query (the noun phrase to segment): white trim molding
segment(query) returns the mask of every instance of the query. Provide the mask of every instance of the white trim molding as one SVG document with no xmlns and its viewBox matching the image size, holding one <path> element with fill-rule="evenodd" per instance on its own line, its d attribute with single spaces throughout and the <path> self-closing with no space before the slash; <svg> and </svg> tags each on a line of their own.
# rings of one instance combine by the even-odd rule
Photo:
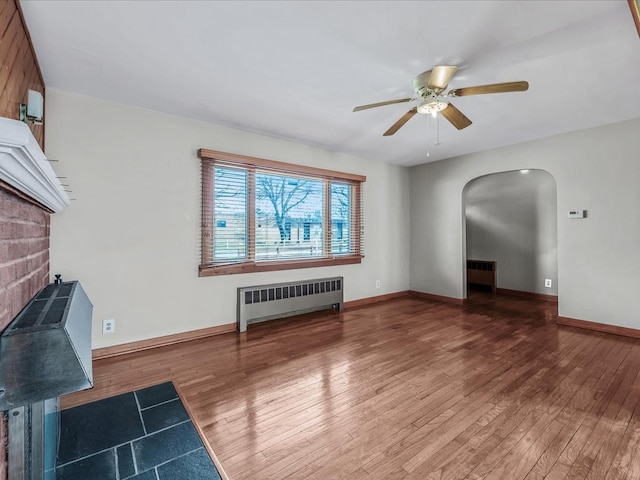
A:
<svg viewBox="0 0 640 480">
<path fill-rule="evenodd" d="M 21 121 L 0 117 L 0 179 L 55 212 L 59 212 L 70 204 L 70 200 L 61 183 L 28 126 Z"/>
</svg>

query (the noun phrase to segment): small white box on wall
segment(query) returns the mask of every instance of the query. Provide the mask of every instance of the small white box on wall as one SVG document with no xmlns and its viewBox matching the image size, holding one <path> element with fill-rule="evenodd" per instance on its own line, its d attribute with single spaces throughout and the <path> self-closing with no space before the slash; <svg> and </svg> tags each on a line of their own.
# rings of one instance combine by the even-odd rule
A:
<svg viewBox="0 0 640 480">
<path fill-rule="evenodd" d="M 569 218 L 572 219 L 579 219 L 586 218 L 586 210 L 572 210 L 570 211 L 569 212 Z"/>
</svg>

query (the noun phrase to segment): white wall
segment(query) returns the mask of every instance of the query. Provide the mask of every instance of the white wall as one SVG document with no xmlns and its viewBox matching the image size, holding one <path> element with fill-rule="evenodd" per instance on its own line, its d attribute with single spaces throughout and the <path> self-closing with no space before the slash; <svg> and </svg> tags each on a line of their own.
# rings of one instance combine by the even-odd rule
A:
<svg viewBox="0 0 640 480">
<path fill-rule="evenodd" d="M 64 212 L 51 216 L 51 274 L 61 273 L 66 280 L 80 279 L 94 305 L 93 348 L 102 347 L 235 322 L 236 288 L 240 286 L 337 275 L 345 276 L 345 301 L 409 289 L 409 184 L 408 169 L 372 160 L 351 156 L 228 128 L 51 89 L 47 89 L 46 153 L 49 158 L 58 159 L 55 170 L 67 178 L 75 201 Z M 362 264 L 287 271 L 198 278 L 200 228 L 200 163 L 196 153 L 200 147 L 364 175 L 368 177 L 364 189 L 365 257 Z M 116 332 L 111 335 L 101 335 L 102 319 L 116 318 Z M 376 279 L 381 279 L 381 289 L 375 289 Z"/>
<path fill-rule="evenodd" d="M 465 187 L 463 197 L 466 220 L 466 249 L 467 259 L 497 261 L 497 287 L 506 289 L 557 296 L 557 197 L 555 180 L 548 172 L 533 169 L 524 172 L 514 171 L 487 175 L 473 180 Z M 545 279 L 553 280 L 551 288 L 545 287 Z"/>
<path fill-rule="evenodd" d="M 640 119 L 624 122 L 418 166 L 411 169 L 411 289 L 456 298 L 463 298 L 463 231 L 464 213 L 461 194 L 466 183 L 479 176 L 502 171 L 537 168 L 548 171 L 556 179 L 558 199 L 558 280 L 559 314 L 567 317 L 640 329 L 640 215 L 638 211 L 640 203 L 640 134 Z M 568 210 L 588 209 L 588 218 L 581 220 L 568 219 Z"/>
</svg>

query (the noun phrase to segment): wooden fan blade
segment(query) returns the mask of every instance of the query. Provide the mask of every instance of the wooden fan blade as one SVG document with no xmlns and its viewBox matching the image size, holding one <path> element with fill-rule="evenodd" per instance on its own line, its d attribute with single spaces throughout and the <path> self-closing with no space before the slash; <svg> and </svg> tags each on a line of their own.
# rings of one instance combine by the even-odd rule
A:
<svg viewBox="0 0 640 480">
<path fill-rule="evenodd" d="M 527 81 L 518 81 L 514 82 L 509 82 L 477 86 L 460 88 L 449 91 L 447 96 L 459 97 L 464 96 L 481 94 L 500 93 L 520 91 L 524 91 L 528 90 L 529 85 Z"/>
<path fill-rule="evenodd" d="M 404 99 L 400 99 L 387 101 L 371 104 L 359 106 L 354 108 L 353 111 L 354 112 L 382 106 L 393 104 L 402 103 L 408 102 L 413 100 L 413 98 L 402 98 Z"/>
<path fill-rule="evenodd" d="M 455 66 L 435 66 L 432 70 L 427 86 L 430 90 L 444 90 L 453 76 L 456 72 L 458 68 Z"/>
<path fill-rule="evenodd" d="M 414 107 L 406 113 L 394 124 L 382 135 L 384 136 L 389 136 L 394 134 L 417 113 L 417 107 Z"/>
<path fill-rule="evenodd" d="M 460 130 L 465 128 L 472 124 L 472 121 L 468 118 L 459 110 L 453 105 L 450 102 L 447 107 L 439 113 L 443 116 L 456 128 Z"/>
</svg>

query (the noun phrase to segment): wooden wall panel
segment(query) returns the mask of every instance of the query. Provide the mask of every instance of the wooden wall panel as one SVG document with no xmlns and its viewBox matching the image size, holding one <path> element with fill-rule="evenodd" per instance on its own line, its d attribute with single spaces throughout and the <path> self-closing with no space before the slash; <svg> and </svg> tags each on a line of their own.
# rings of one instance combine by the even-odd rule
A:
<svg viewBox="0 0 640 480">
<path fill-rule="evenodd" d="M 19 103 L 27 103 L 28 89 L 39 91 L 45 97 L 45 86 L 30 38 L 17 0 L 0 0 L 0 116 L 15 119 L 19 119 Z M 44 151 L 44 125 L 37 125 L 30 121 L 29 125 L 35 137 Z"/>
</svg>

